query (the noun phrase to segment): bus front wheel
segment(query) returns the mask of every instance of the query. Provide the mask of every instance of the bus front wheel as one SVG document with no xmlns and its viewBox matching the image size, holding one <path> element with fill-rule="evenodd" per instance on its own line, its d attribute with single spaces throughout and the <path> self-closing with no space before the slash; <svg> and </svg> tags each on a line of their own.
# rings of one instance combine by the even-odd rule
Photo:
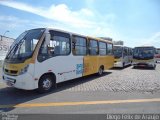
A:
<svg viewBox="0 0 160 120">
<path fill-rule="evenodd" d="M 51 91 L 54 87 L 56 83 L 55 84 L 54 78 L 50 75 L 44 75 L 40 78 L 38 86 L 38 92 L 41 93 L 46 93 Z"/>
<path fill-rule="evenodd" d="M 126 67 L 125 66 L 125 63 L 123 62 L 122 68 Z"/>
</svg>

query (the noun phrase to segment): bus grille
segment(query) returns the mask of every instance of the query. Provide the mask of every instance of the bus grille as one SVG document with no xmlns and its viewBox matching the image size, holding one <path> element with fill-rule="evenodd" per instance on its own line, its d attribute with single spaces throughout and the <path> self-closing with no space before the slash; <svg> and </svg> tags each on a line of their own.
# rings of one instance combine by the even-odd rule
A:
<svg viewBox="0 0 160 120">
<path fill-rule="evenodd" d="M 5 69 L 5 73 L 9 75 L 17 75 L 18 71 L 14 70 L 11 70 Z"/>
</svg>

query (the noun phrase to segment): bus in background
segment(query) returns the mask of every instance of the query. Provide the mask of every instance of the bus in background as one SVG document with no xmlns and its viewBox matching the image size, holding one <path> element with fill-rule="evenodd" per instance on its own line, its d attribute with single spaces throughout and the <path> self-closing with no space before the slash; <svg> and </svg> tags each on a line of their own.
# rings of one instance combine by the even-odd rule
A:
<svg viewBox="0 0 160 120">
<path fill-rule="evenodd" d="M 139 67 L 137 66 L 142 67 L 152 67 L 154 69 L 156 68 L 156 64 L 155 53 L 155 49 L 156 51 L 155 47 L 151 46 L 142 46 L 138 47 L 135 47 L 133 53 L 133 61 L 132 63 L 133 67 Z"/>
<path fill-rule="evenodd" d="M 160 63 L 160 48 L 157 48 L 156 51 L 156 55 L 155 56 L 157 64 L 159 61 Z"/>
<path fill-rule="evenodd" d="M 102 75 L 104 71 L 108 69 L 113 67 L 114 61 L 114 57 L 112 53 L 113 43 L 109 41 L 97 38 L 89 37 L 60 30 L 55 29 L 43 28 L 37 28 L 39 29 L 34 29 L 26 31 L 19 36 L 14 43 L 11 49 L 8 53 L 4 61 L 3 68 L 3 80 L 7 85 L 12 86 L 16 88 L 28 90 L 38 89 L 37 90 L 42 93 L 50 91 L 55 88 L 56 88 L 56 84 L 65 81 L 97 73 L 98 75 Z"/>
<path fill-rule="evenodd" d="M 120 45 L 114 45 L 113 47 L 114 59 L 115 57 L 114 62 L 114 67 L 122 67 L 122 68 L 128 65 L 131 65 L 132 61 L 132 48 L 127 47 Z"/>
</svg>

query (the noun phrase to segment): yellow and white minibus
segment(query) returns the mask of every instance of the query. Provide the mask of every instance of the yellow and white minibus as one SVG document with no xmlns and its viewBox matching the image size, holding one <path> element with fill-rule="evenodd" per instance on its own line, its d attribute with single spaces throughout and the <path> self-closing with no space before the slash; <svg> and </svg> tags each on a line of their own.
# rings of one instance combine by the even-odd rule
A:
<svg viewBox="0 0 160 120">
<path fill-rule="evenodd" d="M 132 48 L 121 45 L 114 45 L 113 47 L 114 59 L 115 57 L 114 62 L 114 67 L 122 67 L 122 68 L 128 65 L 131 65 L 132 61 Z"/>
<path fill-rule="evenodd" d="M 55 29 L 43 28 L 37 28 L 39 29 L 34 29 L 26 31 L 19 36 L 13 44 L 6 57 L 4 61 L 3 68 L 3 80 L 7 85 L 12 86 L 16 88 L 28 90 L 38 89 L 42 93 L 47 92 L 55 88 L 57 83 L 58 83 L 76 78 L 85 76 L 97 73 L 102 76 L 103 71 L 112 67 L 114 63 L 114 57 L 112 51 L 113 45 L 111 41 L 80 35 L 64 31 Z"/>
<path fill-rule="evenodd" d="M 155 69 L 156 67 L 155 50 L 156 51 L 155 47 L 151 46 L 142 46 L 138 47 L 135 47 L 133 53 L 133 61 L 132 63 L 133 67 L 139 67 L 137 66 L 144 67 L 151 67 Z"/>
</svg>

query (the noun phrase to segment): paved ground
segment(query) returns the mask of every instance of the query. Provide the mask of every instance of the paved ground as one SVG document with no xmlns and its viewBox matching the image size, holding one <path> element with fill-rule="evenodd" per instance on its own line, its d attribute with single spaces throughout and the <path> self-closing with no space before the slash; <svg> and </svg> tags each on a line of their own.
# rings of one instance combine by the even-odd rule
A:
<svg viewBox="0 0 160 120">
<path fill-rule="evenodd" d="M 107 71 L 107 73 L 102 77 L 100 77 L 100 78 L 95 75 L 84 78 L 84 79 L 83 83 L 80 78 L 79 81 L 69 84 L 72 85 L 74 86 L 72 88 L 72 86 L 65 91 L 111 91 L 115 92 L 119 91 L 130 92 L 134 91 L 149 92 L 154 92 L 158 90 L 160 90 L 160 65 L 158 65 L 156 70 L 148 69 L 133 69 L 132 67 L 128 67 L 124 69 L 115 69 Z M 77 84 L 76 86 L 74 85 Z"/>
<path fill-rule="evenodd" d="M 87 114 L 86 113 L 94 114 L 99 113 L 153 113 L 159 113 L 160 109 L 160 64 L 158 64 L 156 70 L 148 69 L 134 69 L 130 66 L 123 69 L 113 69 L 106 72 L 104 76 L 100 77 L 93 75 L 73 80 L 59 84 L 57 90 L 52 92 L 48 94 L 39 95 L 34 91 L 28 91 L 18 90 L 13 88 L 7 87 L 0 81 L 0 111 L 14 113 L 49 113 L 53 114 L 58 113 L 72 113 L 76 114 L 81 113 Z M 126 101 L 120 101 L 118 100 L 128 100 Z M 105 103 L 101 104 L 102 100 Z M 111 105 L 110 101 L 114 102 Z M 94 105 L 90 104 L 94 102 Z M 26 109 L 26 103 L 28 107 Z M 35 103 L 39 103 L 38 105 Z"/>
<path fill-rule="evenodd" d="M 106 73 L 101 77 L 94 75 L 89 76 L 77 79 L 67 82 L 62 83 L 58 86 L 63 86 L 62 89 L 65 89 L 65 91 L 71 91 L 75 92 L 79 91 L 83 92 L 88 91 L 111 91 L 115 92 L 119 91 L 130 92 L 134 91 L 147 92 L 155 92 L 159 90 L 160 90 L 160 64 L 158 64 L 156 70 L 148 69 L 133 69 L 132 66 L 127 67 L 124 69 L 114 69 L 106 71 Z M 0 83 L 2 83 L 2 80 L 0 80 Z M 1 71 L 0 69 L 0 73 L 1 75 Z M 61 90 L 61 87 L 59 87 L 60 88 Z"/>
</svg>

